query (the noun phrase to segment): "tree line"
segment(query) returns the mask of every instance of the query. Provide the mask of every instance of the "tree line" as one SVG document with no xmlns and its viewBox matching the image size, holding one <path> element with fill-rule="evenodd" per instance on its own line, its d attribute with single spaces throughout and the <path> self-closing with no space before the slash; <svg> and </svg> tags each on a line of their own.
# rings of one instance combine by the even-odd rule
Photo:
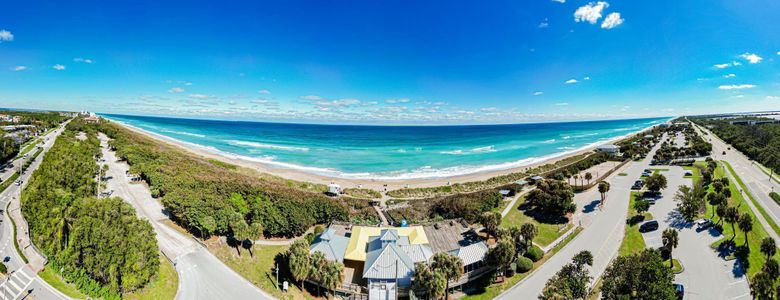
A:
<svg viewBox="0 0 780 300">
<path fill-rule="evenodd" d="M 48 258 L 49 266 L 87 295 L 110 299 L 119 298 L 121 294 L 136 290 L 144 286 L 159 270 L 158 250 L 154 232 L 148 221 L 138 219 L 132 206 L 118 198 L 96 199 L 96 175 L 99 169 L 96 158 L 100 156 L 99 142 L 94 131 L 77 119 L 70 123 L 44 157 L 40 166 L 32 175 L 21 197 L 22 212 L 28 222 L 32 241 Z M 87 132 L 87 140 L 76 139 L 76 134 L 81 131 Z"/>
<path fill-rule="evenodd" d="M 761 124 L 757 125 L 737 124 L 730 124 L 725 121 L 705 121 L 704 124 L 710 125 L 712 131 L 723 140 L 752 159 L 773 170 L 775 173 L 780 172 L 780 140 L 780 124 Z"/>
<path fill-rule="evenodd" d="M 102 121 L 96 128 L 111 138 L 110 144 L 120 158 L 130 163 L 130 172 L 141 176 L 149 185 L 152 192 L 171 213 L 174 220 L 192 232 L 203 237 L 214 235 L 226 235 L 244 237 L 256 237 L 255 232 L 261 228 L 264 236 L 282 236 L 289 237 L 301 235 L 314 224 L 328 223 L 335 220 L 348 220 L 353 210 L 341 200 L 331 198 L 321 194 L 299 189 L 246 174 L 235 169 L 188 153 L 106 121 Z M 243 230 L 248 227 L 253 230 Z"/>
</svg>

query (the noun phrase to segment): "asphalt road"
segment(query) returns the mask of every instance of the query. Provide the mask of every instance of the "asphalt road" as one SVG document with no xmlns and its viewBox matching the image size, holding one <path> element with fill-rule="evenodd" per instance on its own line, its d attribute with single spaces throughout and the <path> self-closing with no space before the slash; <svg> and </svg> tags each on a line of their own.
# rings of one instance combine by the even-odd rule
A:
<svg viewBox="0 0 780 300">
<path fill-rule="evenodd" d="M 553 256 L 545 263 L 523 280 L 500 295 L 498 299 L 536 299 L 543 289 L 548 279 L 555 275 L 563 266 L 571 261 L 575 254 L 583 250 L 588 250 L 594 255 L 594 263 L 590 270 L 594 278 L 600 277 L 611 261 L 617 254 L 624 235 L 625 221 L 627 216 L 630 188 L 634 181 L 639 178 L 643 170 L 648 167 L 654 153 L 660 147 L 660 143 L 650 151 L 645 160 L 630 163 L 622 172 L 628 176 L 613 176 L 607 180 L 612 185 L 603 208 L 599 210 L 598 205 L 600 194 L 596 188 L 576 195 L 575 200 L 578 207 L 576 219 L 580 220 L 583 231 L 566 246 Z"/>
<path fill-rule="evenodd" d="M 684 178 L 684 168 L 677 166 L 658 166 L 670 170 L 660 172 L 667 178 L 668 188 L 662 191 L 661 196 L 651 207 L 649 211 L 659 223 L 659 229 L 642 234 L 647 247 L 658 248 L 662 246 L 661 232 L 670 227 L 678 230 L 679 243 L 673 252 L 673 257 L 681 262 L 684 268 L 683 272 L 675 276 L 676 282 L 683 284 L 685 288 L 685 299 L 750 299 L 750 291 L 743 269 L 737 260 L 726 261 L 718 256 L 717 252 L 708 246 L 723 236 L 713 229 L 698 232 L 693 224 L 684 220 L 676 209 L 677 204 L 674 200 L 674 196 L 682 185 L 692 186 L 691 178 Z"/>
<path fill-rule="evenodd" d="M 777 181 L 769 179 L 769 175 L 763 172 L 760 167 L 740 152 L 733 148 L 729 149 L 731 146 L 720 139 L 707 129 L 696 126 L 699 129 L 710 134 L 707 135 L 701 135 L 713 145 L 713 153 L 712 157 L 717 160 L 723 160 L 728 161 L 736 173 L 741 179 L 747 187 L 749 192 L 766 211 L 769 216 L 778 224 L 780 224 L 780 206 L 771 199 L 768 194 L 772 191 L 780 193 L 780 185 Z M 726 154 L 723 154 L 724 150 Z"/>
<path fill-rule="evenodd" d="M 125 174 L 129 167 L 126 163 L 117 161 L 115 153 L 107 149 L 106 145 L 107 137 L 101 134 L 101 140 L 103 157 L 109 166 L 106 190 L 114 190 L 113 196 L 118 196 L 133 205 L 139 217 L 149 220 L 156 233 L 159 248 L 174 264 L 179 276 L 179 286 L 176 299 L 275 299 L 249 282 L 224 264 L 190 236 L 177 231 L 165 224 L 168 219 L 161 204 L 153 198 L 147 186 L 143 184 L 131 184 L 129 179 Z"/>
<path fill-rule="evenodd" d="M 14 271 L 0 281 L 0 299 L 21 299 L 26 297 L 31 297 L 35 299 L 67 299 L 69 298 L 53 288 L 39 277 L 31 266 L 24 263 L 15 248 L 13 242 L 13 236 L 11 223 L 7 216 L 7 212 L 2 214 L 2 222 L 0 226 L 0 256 L 7 260 L 5 263 L 8 268 L 9 272 Z M 20 176 L 20 180 L 27 182 L 29 177 L 40 164 L 45 152 L 53 145 L 57 137 L 62 131 L 62 129 L 58 129 L 48 134 L 49 139 L 42 146 L 44 150 L 26 172 Z M 15 197 L 19 198 L 21 186 L 17 186 L 13 184 L 0 194 L 0 207 L 4 210 L 9 202 Z M 21 165 L 22 161 L 16 161 L 15 165 Z"/>
</svg>

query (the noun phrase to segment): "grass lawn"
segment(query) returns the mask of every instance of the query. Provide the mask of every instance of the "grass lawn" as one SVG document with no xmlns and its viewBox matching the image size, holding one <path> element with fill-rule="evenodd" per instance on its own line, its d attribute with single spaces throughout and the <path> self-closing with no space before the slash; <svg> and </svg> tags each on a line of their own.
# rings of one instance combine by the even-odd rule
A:
<svg viewBox="0 0 780 300">
<path fill-rule="evenodd" d="M 535 244 L 542 246 L 548 245 L 557 239 L 572 227 L 573 225 L 569 223 L 557 224 L 547 223 L 543 223 L 528 215 L 523 211 L 517 208 L 525 202 L 525 198 L 521 198 L 516 202 L 514 207 L 510 211 L 502 220 L 501 227 L 507 228 L 514 227 L 519 227 L 526 223 L 531 223 L 538 227 L 539 233 L 535 239 L 533 240 Z"/>
<path fill-rule="evenodd" d="M 683 271 L 683 267 L 677 259 L 673 259 L 673 264 L 672 271 L 674 274 L 678 274 L 682 272 Z M 669 265 L 669 261 L 668 259 L 663 262 L 663 263 L 668 266 Z"/>
<path fill-rule="evenodd" d="M 630 196 L 628 217 L 627 217 L 624 237 L 619 250 L 619 256 L 626 256 L 632 254 L 638 253 L 645 249 L 646 245 L 642 236 L 639 230 L 639 224 L 643 221 L 652 219 L 652 214 L 648 212 L 644 212 L 643 216 L 639 217 L 633 207 L 635 202 L 635 198 L 639 195 L 641 195 L 641 192 L 633 191 Z"/>
<path fill-rule="evenodd" d="M 502 283 L 494 283 L 487 286 L 477 294 L 468 294 L 460 298 L 462 300 L 486 300 L 495 298 L 507 289 L 511 288 L 513 286 L 533 272 L 565 246 L 572 240 L 583 230 L 580 226 L 570 235 L 554 248 L 541 259 L 534 264 L 534 268 L 530 271 L 523 274 L 517 274 L 512 277 L 508 278 Z M 485 275 L 482 279 L 489 279 L 490 275 Z"/>
<path fill-rule="evenodd" d="M 740 190 L 737 186 L 741 180 L 737 177 L 737 183 L 732 180 L 729 185 L 732 195 L 729 204 L 738 208 L 740 214 L 747 213 L 753 218 L 754 222 L 753 229 L 747 234 L 747 245 L 749 250 L 746 256 L 743 260 L 743 264 L 747 269 L 748 275 L 751 276 L 760 271 L 766 259 L 764 255 L 759 251 L 760 245 L 762 239 L 769 236 L 767 232 L 757 219 L 755 215 L 748 205 L 740 192 Z M 722 222 L 717 215 L 713 218 L 713 222 L 723 224 L 723 238 L 717 241 L 710 246 L 716 248 L 722 243 L 733 239 L 735 245 L 739 247 L 745 245 L 745 236 L 735 224 L 734 231 L 729 223 Z M 715 178 L 720 178 L 726 175 L 724 170 L 723 163 L 719 163 L 714 175 Z M 712 210 L 708 205 L 708 210 Z"/>
<path fill-rule="evenodd" d="M 74 285 L 66 283 L 58 274 L 47 265 L 43 270 L 38 273 L 39 278 L 40 277 L 47 283 L 56 289 L 69 297 L 79 299 L 85 299 L 88 297 L 81 293 Z"/>
<path fill-rule="evenodd" d="M 238 255 L 235 248 L 229 246 L 223 240 L 213 239 L 206 242 L 210 252 L 214 254 L 220 260 L 243 277 L 265 291 L 280 299 L 315 299 L 315 297 L 306 292 L 302 292 L 290 277 L 285 265 L 280 265 L 281 269 L 279 278 L 280 282 L 287 281 L 291 283 L 288 292 L 284 293 L 276 289 L 274 268 L 275 264 L 275 258 L 278 254 L 283 253 L 290 247 L 286 245 L 281 246 L 253 245 L 254 258 L 246 249 L 241 248 L 241 256 Z"/>
<path fill-rule="evenodd" d="M 158 274 L 147 286 L 142 289 L 129 294 L 123 295 L 123 299 L 139 300 L 144 299 L 174 299 L 176 295 L 178 287 L 178 275 L 174 267 L 164 256 L 160 255 L 160 269 Z"/>
</svg>

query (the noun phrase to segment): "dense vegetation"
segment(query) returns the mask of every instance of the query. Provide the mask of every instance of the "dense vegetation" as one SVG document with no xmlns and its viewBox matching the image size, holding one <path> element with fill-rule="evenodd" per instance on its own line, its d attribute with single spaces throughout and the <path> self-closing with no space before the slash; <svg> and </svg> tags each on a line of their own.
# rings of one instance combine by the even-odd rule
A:
<svg viewBox="0 0 780 300">
<path fill-rule="evenodd" d="M 1 164 L 16 156 L 20 149 L 20 146 L 15 142 L 13 138 L 4 136 L 7 134 L 0 128 L 0 164 Z"/>
<path fill-rule="evenodd" d="M 19 123 L 0 122 L 0 125 L 35 125 L 44 128 L 51 128 L 65 121 L 68 117 L 57 112 L 31 111 L 13 111 L 1 110 L 0 115 L 9 115 L 22 117 Z"/>
<path fill-rule="evenodd" d="M 202 236 L 236 234 L 234 228 L 244 228 L 243 223 L 262 227 L 266 236 L 298 236 L 317 223 L 328 223 L 334 220 L 346 220 L 359 208 L 361 220 L 367 218 L 364 207 L 352 208 L 341 200 L 330 198 L 321 194 L 295 188 L 280 183 L 245 174 L 203 158 L 198 157 L 108 122 L 102 122 L 98 129 L 113 139 L 110 143 L 120 157 L 130 163 L 130 171 L 141 176 L 149 185 L 153 195 L 160 198 L 162 203 L 172 214 L 172 218 L 185 227 Z"/>
<path fill-rule="evenodd" d="M 771 169 L 776 173 L 780 171 L 780 124 L 762 124 L 756 125 L 738 124 L 732 125 L 725 121 L 706 121 L 704 124 L 710 125 L 712 131 L 719 137 L 752 159 Z"/>
<path fill-rule="evenodd" d="M 415 223 L 445 219 L 453 219 L 462 218 L 470 222 L 477 222 L 482 213 L 490 211 L 499 206 L 502 199 L 501 195 L 495 188 L 478 192 L 431 198 L 423 200 L 411 200 L 407 201 L 408 205 L 404 208 L 387 211 L 391 219 L 398 223 L 403 219 Z"/>
<path fill-rule="evenodd" d="M 675 290 L 673 283 L 674 275 L 669 267 L 663 261 L 661 254 L 658 250 L 648 248 L 640 253 L 627 256 L 620 256 L 615 259 L 603 274 L 601 291 L 603 299 L 676 299 Z"/>
<path fill-rule="evenodd" d="M 94 133 L 79 120 L 71 122 L 52 148 L 46 153 L 40 166 L 33 174 L 22 196 L 22 211 L 29 224 L 31 239 L 47 256 L 51 265 L 62 274 L 64 278 L 73 283 L 85 293 L 94 297 L 118 298 L 120 294 L 135 290 L 143 286 L 159 271 L 159 260 L 155 235 L 150 224 L 137 218 L 133 207 L 118 198 L 104 199 L 95 198 L 96 191 L 95 176 L 100 168 L 94 159 L 100 155 L 99 142 Z M 87 131 L 87 139 L 82 141 L 74 136 L 80 131 Z"/>
<path fill-rule="evenodd" d="M 570 185 L 565 182 L 554 180 L 544 180 L 537 183 L 537 188 L 528 193 L 526 197 L 526 203 L 531 209 L 538 210 L 543 213 L 555 216 L 564 215 L 568 213 L 573 213 L 576 209 L 576 205 L 573 200 L 574 196 L 574 192 Z"/>
</svg>

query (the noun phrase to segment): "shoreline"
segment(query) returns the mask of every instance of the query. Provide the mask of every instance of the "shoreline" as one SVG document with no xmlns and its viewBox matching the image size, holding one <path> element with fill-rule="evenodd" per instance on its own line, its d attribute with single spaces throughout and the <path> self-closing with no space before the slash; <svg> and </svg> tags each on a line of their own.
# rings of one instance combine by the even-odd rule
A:
<svg viewBox="0 0 780 300">
<path fill-rule="evenodd" d="M 589 152 L 601 145 L 614 143 L 639 133 L 649 130 L 658 125 L 651 125 L 640 130 L 606 140 L 594 142 L 579 148 L 555 153 L 536 158 L 527 158 L 501 164 L 512 166 L 449 176 L 409 178 L 359 178 L 332 176 L 304 171 L 307 169 L 316 171 L 320 168 L 293 165 L 281 162 L 277 163 L 270 163 L 254 160 L 247 157 L 222 151 L 212 147 L 184 141 L 136 127 L 123 122 L 102 117 L 129 130 L 167 144 L 197 156 L 216 160 L 291 180 L 321 184 L 327 184 L 334 183 L 339 184 L 344 188 L 366 188 L 379 191 L 396 189 L 443 186 L 450 184 L 487 180 L 494 177 L 511 173 L 522 172 L 528 169 L 562 160 L 569 157 Z M 473 168 L 481 168 L 477 166 Z"/>
</svg>

